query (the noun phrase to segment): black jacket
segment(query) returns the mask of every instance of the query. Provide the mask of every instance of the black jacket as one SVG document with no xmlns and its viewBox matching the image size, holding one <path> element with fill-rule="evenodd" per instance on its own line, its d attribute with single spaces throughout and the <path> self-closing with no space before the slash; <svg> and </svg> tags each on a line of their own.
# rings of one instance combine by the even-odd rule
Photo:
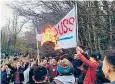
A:
<svg viewBox="0 0 115 84">
<path fill-rule="evenodd" d="M 24 68 L 20 67 L 19 66 L 18 72 L 19 70 L 19 77 L 21 82 L 24 81 L 24 76 L 23 71 L 24 73 Z M 14 82 L 15 76 L 16 75 L 14 75 L 17 70 L 17 68 L 13 67 L 9 64 L 8 63 L 8 67 L 12 70 L 12 78 Z"/>
<path fill-rule="evenodd" d="M 96 84 L 100 84 L 105 83 L 111 82 L 110 81 L 106 79 L 102 70 L 102 68 L 103 64 L 101 62 L 97 68 L 96 73 Z"/>
</svg>

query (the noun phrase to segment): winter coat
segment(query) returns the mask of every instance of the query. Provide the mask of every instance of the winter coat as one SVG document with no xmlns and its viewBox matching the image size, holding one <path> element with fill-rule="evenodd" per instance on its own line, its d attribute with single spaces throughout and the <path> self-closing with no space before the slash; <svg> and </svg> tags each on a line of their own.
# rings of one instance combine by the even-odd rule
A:
<svg viewBox="0 0 115 84">
<path fill-rule="evenodd" d="M 51 79 L 52 78 L 53 78 L 57 76 L 58 74 L 57 69 L 57 65 L 53 65 L 51 63 L 48 67 L 47 65 L 47 69 L 49 73 Z"/>
<path fill-rule="evenodd" d="M 110 81 L 106 79 L 102 70 L 102 66 L 103 64 L 101 62 L 97 68 L 96 73 L 96 84 L 100 84 L 105 83 L 111 82 Z"/>
<path fill-rule="evenodd" d="M 87 60 L 81 53 L 80 58 L 80 60 L 85 63 L 88 67 L 88 70 L 87 71 L 84 79 L 83 84 L 91 84 L 95 83 L 96 79 L 96 70 L 99 64 L 98 62 L 94 62 Z"/>
<path fill-rule="evenodd" d="M 64 76 L 59 76 L 55 77 L 51 84 L 73 84 L 75 83 L 75 77 L 72 75 L 62 75 Z M 55 79 L 56 80 L 58 80 L 58 82 L 56 83 Z"/>
<path fill-rule="evenodd" d="M 74 68 L 74 75 L 77 79 L 80 75 L 81 74 L 81 70 L 77 67 L 80 67 L 82 64 L 81 60 L 78 59 L 78 60 L 73 59 L 71 62 Z"/>
<path fill-rule="evenodd" d="M 23 72 L 24 74 L 24 80 L 23 84 L 27 84 L 28 81 L 29 83 L 29 74 L 30 68 L 28 68 Z"/>
<path fill-rule="evenodd" d="M 19 67 L 18 72 L 19 70 L 19 74 L 20 82 L 24 81 L 24 73 L 23 75 L 24 69 L 21 67 Z M 9 63 L 8 66 L 12 71 L 13 77 L 12 75 L 13 79 L 14 82 L 15 79 L 15 75 L 14 74 L 16 73 L 17 69 L 18 68 L 12 67 Z"/>
<path fill-rule="evenodd" d="M 102 83 L 105 84 L 115 84 L 115 81 L 108 83 Z"/>
<path fill-rule="evenodd" d="M 35 84 L 32 77 L 34 73 L 33 73 L 35 68 L 39 65 L 32 65 L 32 67 L 30 67 L 29 74 L 29 84 Z"/>
<path fill-rule="evenodd" d="M 1 71 L 1 84 L 7 84 L 7 74 L 6 70 L 2 70 L 4 71 Z"/>
</svg>

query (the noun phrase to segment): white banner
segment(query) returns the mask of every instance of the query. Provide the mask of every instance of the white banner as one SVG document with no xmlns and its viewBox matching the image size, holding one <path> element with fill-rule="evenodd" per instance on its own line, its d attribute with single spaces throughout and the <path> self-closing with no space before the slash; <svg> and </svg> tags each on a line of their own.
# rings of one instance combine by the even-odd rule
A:
<svg viewBox="0 0 115 84">
<path fill-rule="evenodd" d="M 57 43 L 58 47 L 61 48 L 67 49 L 68 48 L 76 47 L 77 46 L 76 39 L 76 32 L 77 34 L 76 30 L 76 26 L 75 13 L 75 8 L 73 8 L 60 22 L 56 25 L 55 26 L 56 33 L 58 38 Z"/>
</svg>

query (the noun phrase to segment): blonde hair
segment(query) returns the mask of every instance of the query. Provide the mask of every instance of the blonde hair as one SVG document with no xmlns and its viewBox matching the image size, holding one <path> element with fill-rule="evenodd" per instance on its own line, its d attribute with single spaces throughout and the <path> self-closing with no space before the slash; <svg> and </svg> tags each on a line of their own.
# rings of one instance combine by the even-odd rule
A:
<svg viewBox="0 0 115 84">
<path fill-rule="evenodd" d="M 65 57 L 63 60 L 59 60 L 58 65 L 59 65 L 64 68 L 66 68 L 70 63 Z"/>
</svg>

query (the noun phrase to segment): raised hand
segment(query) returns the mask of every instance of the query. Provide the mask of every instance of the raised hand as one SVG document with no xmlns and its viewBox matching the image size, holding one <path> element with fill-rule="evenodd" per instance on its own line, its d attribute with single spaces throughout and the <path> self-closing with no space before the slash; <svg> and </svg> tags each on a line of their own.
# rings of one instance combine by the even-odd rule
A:
<svg viewBox="0 0 115 84">
<path fill-rule="evenodd" d="M 78 47 L 76 47 L 76 52 L 78 55 L 82 53 L 83 53 L 83 52 L 82 48 Z"/>
</svg>

